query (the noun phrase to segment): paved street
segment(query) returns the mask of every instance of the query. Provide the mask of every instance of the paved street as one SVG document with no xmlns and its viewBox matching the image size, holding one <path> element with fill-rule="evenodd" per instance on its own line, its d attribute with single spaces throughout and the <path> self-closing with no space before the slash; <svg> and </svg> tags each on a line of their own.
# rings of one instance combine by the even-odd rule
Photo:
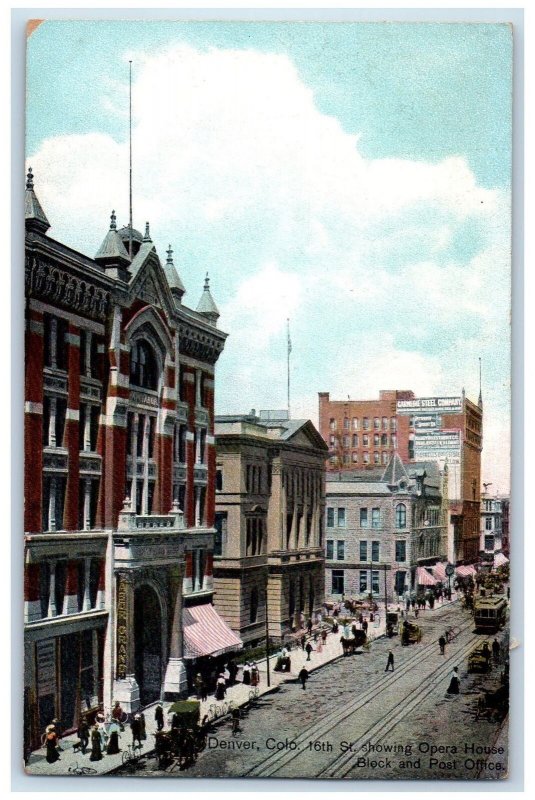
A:
<svg viewBox="0 0 535 800">
<path fill-rule="evenodd" d="M 425 634 L 421 644 L 402 648 L 398 638 L 377 640 L 369 652 L 337 660 L 312 674 L 305 691 L 295 682 L 285 684 L 274 694 L 265 696 L 242 722 L 242 732 L 233 738 L 228 722 L 209 736 L 207 747 L 193 767 L 177 775 L 198 776 L 316 777 L 325 778 L 465 778 L 471 774 L 475 777 L 495 779 L 506 775 L 507 754 L 487 754 L 484 749 L 492 746 L 500 734 L 498 723 L 475 719 L 475 707 L 480 690 L 498 688 L 499 668 L 495 666 L 489 675 L 467 675 L 465 658 L 477 641 L 485 640 L 484 636 L 474 634 L 471 616 L 455 605 L 418 617 Z M 447 624 L 459 627 L 459 636 L 447 647 L 445 656 L 440 655 L 437 640 Z M 461 696 L 445 696 L 453 666 L 458 666 L 461 679 Z M 384 673 L 389 648 L 394 652 L 395 672 Z"/>
</svg>

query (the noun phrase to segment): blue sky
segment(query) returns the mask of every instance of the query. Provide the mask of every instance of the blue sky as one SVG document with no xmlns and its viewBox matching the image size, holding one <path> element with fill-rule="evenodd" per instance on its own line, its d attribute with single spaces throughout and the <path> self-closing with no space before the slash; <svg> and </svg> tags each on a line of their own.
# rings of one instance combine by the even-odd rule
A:
<svg viewBox="0 0 535 800">
<path fill-rule="evenodd" d="M 455 24 L 88 22 L 47 22 L 31 35 L 28 56 L 27 154 L 36 175 L 36 189 L 52 224 L 50 234 L 92 256 L 105 235 L 111 207 L 123 223 L 127 218 L 128 59 L 133 59 L 134 223 L 140 229 L 147 218 L 159 254 L 172 242 L 189 304 L 195 307 L 207 269 L 221 313 L 221 327 L 231 334 L 218 369 L 217 407 L 220 412 L 285 406 L 285 319 L 292 317 L 294 412 L 316 419 L 317 391 L 330 390 L 334 397 L 375 397 L 381 388 L 412 388 L 419 394 L 459 392 L 464 385 L 470 397 L 477 398 L 477 358 L 483 356 L 485 412 L 485 479 L 508 489 L 510 152 L 511 118 L 511 36 L 505 25 Z"/>
</svg>

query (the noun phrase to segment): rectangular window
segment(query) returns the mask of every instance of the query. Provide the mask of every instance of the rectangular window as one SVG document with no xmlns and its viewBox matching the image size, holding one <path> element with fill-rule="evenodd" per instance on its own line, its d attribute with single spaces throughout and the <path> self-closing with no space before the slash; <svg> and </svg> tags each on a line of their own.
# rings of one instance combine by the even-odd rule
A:
<svg viewBox="0 0 535 800">
<path fill-rule="evenodd" d="M 344 418 L 344 420 L 343 424 L 344 430 L 349 430 L 350 428 L 350 422 L 349 418 Z"/>
<path fill-rule="evenodd" d="M 363 460 L 364 464 L 369 464 L 369 454 L 368 452 L 364 452 L 363 455 Z"/>
<path fill-rule="evenodd" d="M 363 435 L 362 439 L 362 443 L 364 447 L 368 447 L 369 445 L 369 436 L 367 435 Z"/>
<path fill-rule="evenodd" d="M 397 421 L 395 417 L 392 417 L 390 420 L 390 429 L 392 432 L 396 432 L 397 428 Z"/>
<path fill-rule="evenodd" d="M 332 570 L 332 594 L 344 594 L 344 570 Z"/>
<path fill-rule="evenodd" d="M 488 516 L 485 520 L 485 529 L 489 531 L 492 530 L 492 517 Z"/>
<path fill-rule="evenodd" d="M 337 542 L 337 560 L 344 560 L 345 556 L 345 542 L 344 540 L 340 540 L 338 541 Z"/>
<path fill-rule="evenodd" d="M 363 420 L 363 430 L 369 430 L 369 419 L 366 417 L 364 417 Z"/>
<path fill-rule="evenodd" d="M 387 465 L 388 463 L 388 454 L 387 452 L 383 452 L 382 455 L 382 463 L 383 465 Z"/>
<path fill-rule="evenodd" d="M 374 452 L 374 464 L 379 464 L 380 462 L 379 454 L 378 452 Z"/>
<path fill-rule="evenodd" d="M 378 594 L 379 592 L 379 571 L 377 570 L 373 570 L 372 573 L 372 593 L 374 594 Z"/>
<path fill-rule="evenodd" d="M 333 560 L 334 556 L 334 541 L 332 540 L 326 540 L 326 559 L 329 560 Z"/>
<path fill-rule="evenodd" d="M 330 528 L 334 527 L 335 521 L 334 510 L 335 509 L 331 507 L 327 507 L 327 527 Z"/>
<path fill-rule="evenodd" d="M 358 435 L 356 434 L 354 434 L 352 438 L 352 445 L 354 448 L 358 447 L 359 444 L 358 439 Z"/>
<path fill-rule="evenodd" d="M 372 524 L 372 528 L 380 528 L 381 524 L 380 508 L 372 508 L 372 518 L 371 516 Z"/>
<path fill-rule="evenodd" d="M 382 420 L 382 428 L 384 431 L 388 430 L 388 419 L 387 417 L 383 417 Z"/>
<path fill-rule="evenodd" d="M 140 414 L 138 418 L 137 444 L 137 453 L 136 451 L 137 458 L 141 458 L 143 455 L 144 428 L 145 426 L 145 415 Z"/>
<path fill-rule="evenodd" d="M 350 454 L 348 453 L 344 453 L 343 458 L 343 462 L 345 465 L 349 465 L 350 463 Z"/>
<path fill-rule="evenodd" d="M 395 558 L 396 562 L 406 562 L 406 540 L 396 540 Z"/>
<path fill-rule="evenodd" d="M 391 438 L 391 445 L 395 450 L 397 447 L 397 437 L 396 435 L 392 435 Z"/>
<path fill-rule="evenodd" d="M 494 536 L 487 536 L 487 534 L 484 538 L 485 546 L 485 550 L 488 551 L 493 551 L 494 549 Z"/>
<path fill-rule="evenodd" d="M 365 528 L 369 527 L 368 526 L 368 509 L 366 508 L 361 508 L 360 511 L 360 527 Z"/>
<path fill-rule="evenodd" d="M 332 431 L 336 430 L 336 419 L 332 418 L 330 420 L 330 428 Z"/>
<path fill-rule="evenodd" d="M 334 435 L 331 435 L 329 438 L 329 442 L 331 447 L 334 447 L 336 443 L 336 440 Z"/>
<path fill-rule="evenodd" d="M 366 592 L 368 588 L 368 574 L 366 570 L 359 570 L 359 592 L 362 593 Z"/>
<path fill-rule="evenodd" d="M 148 458 L 152 459 L 154 451 L 154 442 L 156 422 L 156 418 L 150 415 L 148 418 L 149 427 L 148 436 Z"/>
<path fill-rule="evenodd" d="M 353 463 L 358 463 L 358 453 L 353 451 L 352 458 Z"/>
<path fill-rule="evenodd" d="M 374 434 L 373 441 L 374 439 L 374 446 L 377 447 L 380 445 L 380 438 L 379 434 Z"/>
<path fill-rule="evenodd" d="M 338 527 L 346 527 L 346 509 L 344 508 L 338 508 L 337 513 L 337 523 Z"/>
<path fill-rule="evenodd" d="M 223 554 L 223 546 L 226 540 L 227 520 L 227 512 L 215 512 L 215 521 L 214 525 L 216 533 L 214 539 L 214 555 L 219 556 Z"/>
<path fill-rule="evenodd" d="M 374 430 L 379 430 L 380 428 L 380 420 L 377 416 L 375 419 L 374 417 Z"/>
<path fill-rule="evenodd" d="M 371 549 L 372 553 L 371 560 L 374 562 L 378 562 L 380 559 L 380 543 L 377 541 L 372 541 L 372 545 Z"/>
<path fill-rule="evenodd" d="M 409 439 L 408 444 L 408 455 L 409 459 L 414 459 L 415 457 L 414 443 L 414 439 Z M 394 440 L 394 437 L 391 438 Z"/>
<path fill-rule="evenodd" d="M 360 562 L 365 562 L 367 561 L 368 551 L 368 544 L 366 540 L 361 540 L 359 543 L 359 558 Z"/>
<path fill-rule="evenodd" d="M 355 430 L 359 430 L 359 419 L 356 417 L 354 417 L 352 423 L 353 421 L 353 429 Z"/>
</svg>

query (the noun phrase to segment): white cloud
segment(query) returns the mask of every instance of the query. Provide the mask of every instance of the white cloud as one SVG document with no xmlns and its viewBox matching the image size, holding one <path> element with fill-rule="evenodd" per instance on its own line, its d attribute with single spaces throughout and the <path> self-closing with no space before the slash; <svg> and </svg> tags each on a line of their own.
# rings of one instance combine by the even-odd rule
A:
<svg viewBox="0 0 535 800">
<path fill-rule="evenodd" d="M 508 380 L 507 352 L 509 233 L 509 204 L 499 191 L 480 187 L 465 160 L 457 155 L 436 163 L 397 159 L 364 159 L 358 149 L 358 137 L 344 132 L 338 120 L 321 114 L 291 61 L 285 55 L 211 48 L 202 51 L 181 44 L 156 53 L 128 54 L 137 64 L 133 90 L 134 220 L 139 229 L 147 219 L 159 253 L 172 241 L 177 265 L 188 290 L 185 300 L 194 307 L 207 269 L 222 312 L 221 325 L 231 333 L 220 363 L 217 395 L 220 410 L 285 404 L 285 318 L 292 317 L 296 408 L 316 408 L 316 391 L 330 389 L 333 396 L 373 396 L 382 388 L 412 388 L 420 394 L 466 389 L 477 395 L 477 357 L 494 366 L 495 374 L 489 397 L 488 453 L 498 452 L 508 398 L 501 385 Z M 50 138 L 31 157 L 39 197 L 52 225 L 51 235 L 92 255 L 106 233 L 110 210 L 115 207 L 120 225 L 127 221 L 128 157 L 126 134 L 120 143 L 101 133 Z M 102 101 L 121 118 L 127 99 L 126 87 L 117 85 Z"/>
</svg>

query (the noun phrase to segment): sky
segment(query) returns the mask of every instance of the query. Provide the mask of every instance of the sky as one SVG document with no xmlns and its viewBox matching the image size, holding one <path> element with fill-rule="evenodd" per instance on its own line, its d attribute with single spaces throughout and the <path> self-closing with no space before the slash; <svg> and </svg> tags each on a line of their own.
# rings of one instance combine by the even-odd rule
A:
<svg viewBox="0 0 535 800">
<path fill-rule="evenodd" d="M 373 399 L 381 389 L 411 389 L 419 396 L 460 394 L 463 387 L 474 402 L 479 394 L 479 356 L 483 366 L 484 440 L 482 479 L 503 493 L 509 490 L 510 332 L 511 33 L 508 25 L 408 23 L 244 23 L 97 21 L 47 21 L 29 39 L 27 73 L 27 159 L 35 174 L 35 189 L 51 223 L 49 235 L 93 257 L 106 233 L 112 208 L 123 225 L 128 220 L 128 60 L 133 61 L 133 224 L 140 230 L 149 219 L 152 238 L 162 260 L 169 242 L 186 291 L 184 304 L 196 307 L 207 270 L 228 340 L 217 367 L 216 406 L 218 414 L 286 406 L 286 319 L 291 318 L 291 415 L 317 420 L 318 391 L 330 391 L 332 399 Z"/>
</svg>

